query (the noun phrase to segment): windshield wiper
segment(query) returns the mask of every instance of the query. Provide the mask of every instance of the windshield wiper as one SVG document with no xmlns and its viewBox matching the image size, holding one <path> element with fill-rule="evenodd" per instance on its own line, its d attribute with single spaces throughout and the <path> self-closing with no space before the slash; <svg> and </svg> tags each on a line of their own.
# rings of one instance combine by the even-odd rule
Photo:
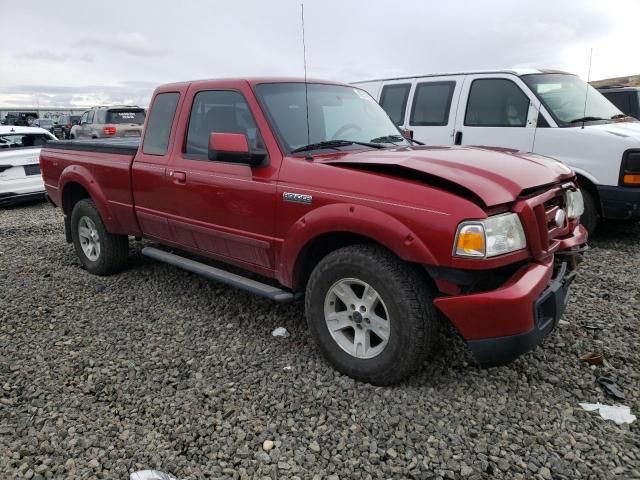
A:
<svg viewBox="0 0 640 480">
<path fill-rule="evenodd" d="M 370 140 L 370 142 L 377 143 L 390 143 L 394 145 L 396 145 L 397 144 L 393 142 L 398 142 L 404 140 L 404 139 L 405 138 L 400 135 L 388 135 L 384 136 L 380 136 Z"/>
<path fill-rule="evenodd" d="M 621 113 L 622 114 L 616 114 L 611 117 L 609 118 L 613 120 L 616 119 L 622 119 L 630 117 L 629 115 Z"/>
<path fill-rule="evenodd" d="M 320 142 L 310 144 L 293 149 L 290 153 L 295 153 L 320 149 L 331 148 L 337 149 L 339 147 L 352 145 L 356 144 L 373 148 L 378 149 L 386 148 L 385 146 L 379 143 L 362 142 L 358 141 L 346 140 L 330 140 L 326 141 Z"/>
<path fill-rule="evenodd" d="M 424 145 L 424 143 L 416 140 L 399 135 L 389 135 L 387 136 L 383 136 L 372 139 L 371 142 L 378 143 L 390 143 L 397 146 L 395 141 L 400 141 L 405 140 L 414 144 L 420 145 Z"/>
<path fill-rule="evenodd" d="M 570 121 L 569 123 L 573 124 L 574 123 L 579 123 L 591 121 L 607 120 L 605 119 L 600 117 L 590 116 L 584 116 L 586 117 L 577 118 Z"/>
</svg>

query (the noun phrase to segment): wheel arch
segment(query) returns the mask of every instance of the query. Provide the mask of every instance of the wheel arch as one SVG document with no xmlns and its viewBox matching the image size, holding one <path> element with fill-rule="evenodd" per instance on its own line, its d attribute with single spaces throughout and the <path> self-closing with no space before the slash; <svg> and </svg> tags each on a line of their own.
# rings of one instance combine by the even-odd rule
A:
<svg viewBox="0 0 640 480">
<path fill-rule="evenodd" d="M 383 212 L 365 206 L 344 204 L 332 204 L 314 210 L 300 219 L 290 228 L 282 247 L 279 269 L 279 280 L 285 285 L 297 290 L 304 287 L 313 269 L 321 259 L 330 253 L 342 247 L 360 243 L 376 244 L 388 250 L 405 261 L 423 264 L 438 264 L 426 245 L 407 226 L 397 219 Z"/>
<path fill-rule="evenodd" d="M 96 206 L 108 231 L 112 233 L 120 233 L 121 227 L 109 207 L 106 196 L 89 170 L 79 165 L 72 165 L 62 172 L 59 183 L 61 194 L 61 206 L 65 216 L 70 217 L 73 208 L 77 202 L 83 199 L 88 198 L 92 200 Z"/>
</svg>

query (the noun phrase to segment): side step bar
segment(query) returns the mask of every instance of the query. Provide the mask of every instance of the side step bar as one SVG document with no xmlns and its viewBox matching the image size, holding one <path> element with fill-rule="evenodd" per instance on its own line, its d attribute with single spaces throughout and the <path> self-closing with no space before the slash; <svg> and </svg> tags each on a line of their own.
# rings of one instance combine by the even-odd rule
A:
<svg viewBox="0 0 640 480">
<path fill-rule="evenodd" d="M 278 302 L 288 302 L 298 298 L 294 293 L 219 269 L 199 262 L 152 247 L 146 247 L 142 249 L 142 254 L 146 256 L 178 267 L 188 271 L 235 287 Z"/>
</svg>

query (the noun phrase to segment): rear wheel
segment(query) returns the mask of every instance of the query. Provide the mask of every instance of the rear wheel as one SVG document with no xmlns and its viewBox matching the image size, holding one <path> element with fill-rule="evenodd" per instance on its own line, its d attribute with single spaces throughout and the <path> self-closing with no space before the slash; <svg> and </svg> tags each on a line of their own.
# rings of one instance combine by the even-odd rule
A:
<svg viewBox="0 0 640 480">
<path fill-rule="evenodd" d="M 129 243 L 126 235 L 114 235 L 108 232 L 94 203 L 89 199 L 83 199 L 74 206 L 71 217 L 71 233 L 76 253 L 84 267 L 91 273 L 99 275 L 108 275 L 122 270 L 127 263 Z"/>
<path fill-rule="evenodd" d="M 306 300 L 307 321 L 312 334 L 326 358 L 341 372 L 356 379 L 378 385 L 386 385 L 399 382 L 417 370 L 432 348 L 437 335 L 437 313 L 432 303 L 432 295 L 426 282 L 416 269 L 382 248 L 372 245 L 355 245 L 336 250 L 321 260 L 314 270 L 307 285 Z"/>
</svg>

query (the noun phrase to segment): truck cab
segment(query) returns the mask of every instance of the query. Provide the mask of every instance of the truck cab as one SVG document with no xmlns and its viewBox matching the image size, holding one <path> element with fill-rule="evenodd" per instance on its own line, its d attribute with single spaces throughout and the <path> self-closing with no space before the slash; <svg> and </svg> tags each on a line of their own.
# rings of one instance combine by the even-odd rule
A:
<svg viewBox="0 0 640 480">
<path fill-rule="evenodd" d="M 353 84 L 366 90 L 381 104 L 399 128 L 412 134 L 415 139 L 430 145 L 467 145 L 501 147 L 540 154 L 563 162 L 576 172 L 585 200 L 585 212 L 582 222 L 591 233 L 602 219 L 640 221 L 640 122 L 622 112 L 599 92 L 575 75 L 557 71 L 524 69 L 427 75 L 359 82 Z"/>
</svg>

